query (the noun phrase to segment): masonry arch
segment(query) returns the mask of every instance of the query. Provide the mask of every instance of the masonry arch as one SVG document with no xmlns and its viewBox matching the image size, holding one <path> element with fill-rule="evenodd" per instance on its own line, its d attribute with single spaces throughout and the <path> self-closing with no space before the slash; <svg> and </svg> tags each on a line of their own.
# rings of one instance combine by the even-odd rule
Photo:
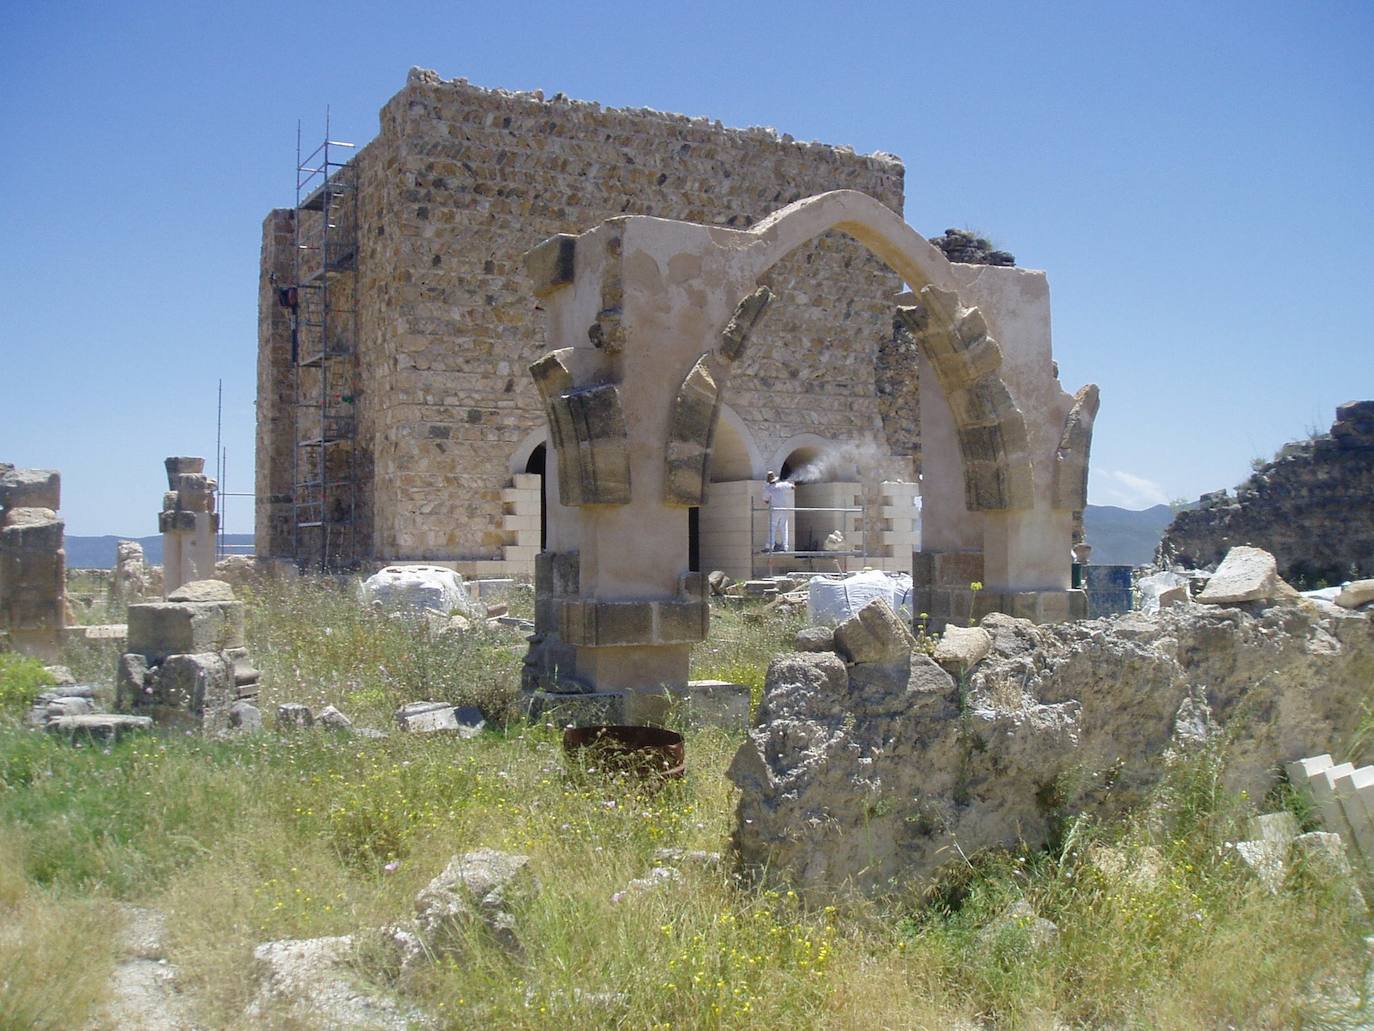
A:
<svg viewBox="0 0 1374 1031">
<path fill-rule="evenodd" d="M 710 458 L 709 479 L 711 483 L 761 479 L 765 470 L 764 458 L 747 425 L 730 406 L 722 402 L 718 406 L 718 420 Z"/>
<path fill-rule="evenodd" d="M 963 308 L 955 291 L 956 283 L 948 260 L 897 215 L 872 197 L 855 191 L 834 191 L 797 202 L 777 211 L 748 232 L 757 239 L 748 246 L 750 270 L 755 282 L 791 252 L 828 231 L 837 230 L 852 237 L 896 272 L 912 288 L 917 305 L 898 309 L 898 318 L 909 329 L 935 374 L 953 415 L 964 480 L 966 508 L 970 511 L 1003 511 L 1033 508 L 1034 498 L 1026 422 L 1000 375 L 1003 355 L 977 308 Z"/>
</svg>

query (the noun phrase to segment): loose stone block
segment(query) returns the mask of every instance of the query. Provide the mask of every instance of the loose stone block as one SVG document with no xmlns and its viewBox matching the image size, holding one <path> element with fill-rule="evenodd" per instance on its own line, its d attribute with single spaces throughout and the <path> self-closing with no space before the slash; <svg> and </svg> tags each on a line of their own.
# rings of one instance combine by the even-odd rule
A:
<svg viewBox="0 0 1374 1031">
<path fill-rule="evenodd" d="M 906 660 L 915 644 L 914 635 L 884 600 L 879 598 L 866 605 L 853 616 L 838 625 L 834 630 L 835 649 L 851 663 L 881 663 L 900 662 Z"/>
<path fill-rule="evenodd" d="M 128 650 L 145 655 L 151 665 L 158 664 L 169 655 L 217 651 L 244 646 L 243 607 L 241 602 L 150 602 L 128 606 Z"/>
<path fill-rule="evenodd" d="M 309 707 L 298 703 L 286 703 L 277 705 L 276 714 L 276 724 L 278 731 L 294 731 L 311 728 L 314 722 L 314 716 Z"/>
<path fill-rule="evenodd" d="M 729 730 L 744 730 L 749 726 L 751 697 L 749 686 L 714 680 L 696 680 L 689 682 L 685 690 L 672 691 L 674 698 L 683 708 L 686 724 L 691 727 L 709 726 Z"/>
<path fill-rule="evenodd" d="M 55 511 L 60 509 L 60 474 L 55 470 L 33 469 L 20 469 L 11 467 L 0 473 L 0 510 L 22 508 L 37 508 Z"/>
<path fill-rule="evenodd" d="M 527 718 L 532 722 L 548 722 L 558 727 L 577 726 L 615 725 L 625 722 L 625 698 L 623 692 L 559 693 L 537 690 L 526 694 L 522 699 Z"/>
<path fill-rule="evenodd" d="M 1280 585 L 1287 586 L 1278 576 L 1277 564 L 1274 556 L 1262 549 L 1245 546 L 1238 546 L 1231 549 L 1197 598 L 1200 603 L 1219 605 L 1268 600 L 1280 594 Z"/>
<path fill-rule="evenodd" d="M 992 643 L 989 633 L 980 627 L 962 627 L 951 625 L 945 627 L 934 653 L 934 661 L 954 675 L 961 675 L 990 654 Z"/>
<path fill-rule="evenodd" d="M 153 720 L 149 717 L 115 714 L 92 714 L 88 715 L 64 716 L 47 723 L 46 728 L 50 733 L 64 735 L 76 742 L 85 739 L 101 743 L 114 742 L 132 733 L 147 731 L 153 727 Z"/>
</svg>

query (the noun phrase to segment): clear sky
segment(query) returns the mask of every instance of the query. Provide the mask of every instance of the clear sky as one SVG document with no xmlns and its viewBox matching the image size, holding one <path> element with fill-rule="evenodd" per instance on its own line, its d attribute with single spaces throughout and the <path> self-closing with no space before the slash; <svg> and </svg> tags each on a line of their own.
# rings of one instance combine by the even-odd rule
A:
<svg viewBox="0 0 1374 1031">
<path fill-rule="evenodd" d="M 336 137 L 363 143 L 376 133 L 378 111 L 416 65 L 486 86 L 555 91 L 616 106 L 645 106 L 899 155 L 906 161 L 906 220 L 928 237 L 952 226 L 975 228 L 1051 278 L 1056 356 L 1068 390 L 1094 380 L 1103 394 L 1093 448 L 1092 503 L 1140 507 L 1241 482 L 1252 458 L 1330 424 L 1335 404 L 1374 394 L 1374 3 L 867 3 L 519 4 L 7 3 L 0 14 L 0 461 L 61 469 L 68 533 L 154 534 L 166 454 L 214 454 L 216 382 L 222 379 L 230 490 L 252 491 L 257 271 L 261 220 L 269 208 L 293 204 L 296 125 L 319 137 L 330 104 Z M 251 531 L 248 502 L 229 504 L 228 530 Z"/>
</svg>

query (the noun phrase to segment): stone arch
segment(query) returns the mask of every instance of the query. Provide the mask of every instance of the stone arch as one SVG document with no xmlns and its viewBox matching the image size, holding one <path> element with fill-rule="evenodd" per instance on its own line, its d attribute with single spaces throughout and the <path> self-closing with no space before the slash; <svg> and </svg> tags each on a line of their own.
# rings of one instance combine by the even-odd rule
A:
<svg viewBox="0 0 1374 1031">
<path fill-rule="evenodd" d="M 788 438 L 773 449 L 767 468 L 775 471 L 781 476 L 788 459 L 799 451 L 810 449 L 818 456 L 836 447 L 836 442 L 813 433 L 801 433 Z"/>
<path fill-rule="evenodd" d="M 961 306 L 948 260 L 896 214 L 876 200 L 856 191 L 840 190 L 805 199 L 779 210 L 748 231 L 756 240 L 748 246 L 748 266 L 755 281 L 794 250 L 830 230 L 845 232 L 894 270 L 916 293 L 921 305 L 899 310 L 898 316 L 915 337 L 921 352 L 930 362 L 953 412 L 964 473 L 966 507 L 974 512 L 1033 508 L 1032 472 L 1025 421 L 1000 375 L 1003 356 L 978 309 Z M 723 361 L 713 387 L 718 394 L 729 366 Z M 754 294 L 740 302 L 743 310 Z"/>
<path fill-rule="evenodd" d="M 512 451 L 508 461 L 508 470 L 512 475 L 526 472 L 529 461 L 536 449 L 541 445 L 549 446 L 549 433 L 546 425 L 540 425 L 525 435 Z"/>
<path fill-rule="evenodd" d="M 716 433 L 713 443 L 709 472 L 709 482 L 739 480 L 756 480 L 762 478 L 765 468 L 763 455 L 746 423 L 731 407 L 722 401 L 718 407 L 718 417 Z"/>
</svg>

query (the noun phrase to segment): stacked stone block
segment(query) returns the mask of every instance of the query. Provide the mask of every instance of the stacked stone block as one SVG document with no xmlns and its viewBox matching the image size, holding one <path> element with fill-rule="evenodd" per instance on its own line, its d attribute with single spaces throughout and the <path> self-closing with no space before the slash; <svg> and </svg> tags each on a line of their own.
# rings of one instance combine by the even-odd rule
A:
<svg viewBox="0 0 1374 1031">
<path fill-rule="evenodd" d="M 0 464 L 0 630 L 6 631 L 11 648 L 51 662 L 59 658 L 61 633 L 66 617 L 64 523 L 55 513 L 60 507 L 60 475 L 54 470 L 17 469 L 9 464 Z"/>
<path fill-rule="evenodd" d="M 171 592 L 166 601 L 130 604 L 128 611 L 128 651 L 119 658 L 116 669 L 116 705 L 122 711 L 151 717 L 159 724 L 221 730 L 229 726 L 230 710 L 237 701 L 256 697 L 258 678 L 245 645 L 243 605 L 224 582 L 211 580 L 190 582 Z"/>
<path fill-rule="evenodd" d="M 998 612 L 1042 624 L 1088 618 L 1088 596 L 1083 590 L 1053 591 L 997 591 L 984 588 L 984 560 L 981 551 L 959 552 L 916 552 L 913 556 L 913 602 L 918 621 L 932 632 L 942 631 L 947 625 L 973 626 L 989 613 Z"/>
<path fill-rule="evenodd" d="M 165 460 L 169 489 L 163 499 L 163 509 L 159 515 L 159 530 L 163 536 L 163 567 L 164 591 L 168 598 L 185 583 L 211 579 L 215 576 L 215 537 L 218 530 L 218 516 L 215 512 L 217 482 L 204 474 L 204 457 L 170 457 Z"/>
<path fill-rule="evenodd" d="M 1374 766 L 1357 767 L 1350 763 L 1335 764 L 1329 753 L 1285 763 L 1285 770 L 1292 785 L 1309 796 L 1326 831 L 1339 834 L 1353 853 L 1362 857 L 1367 865 L 1374 857 Z"/>
</svg>

